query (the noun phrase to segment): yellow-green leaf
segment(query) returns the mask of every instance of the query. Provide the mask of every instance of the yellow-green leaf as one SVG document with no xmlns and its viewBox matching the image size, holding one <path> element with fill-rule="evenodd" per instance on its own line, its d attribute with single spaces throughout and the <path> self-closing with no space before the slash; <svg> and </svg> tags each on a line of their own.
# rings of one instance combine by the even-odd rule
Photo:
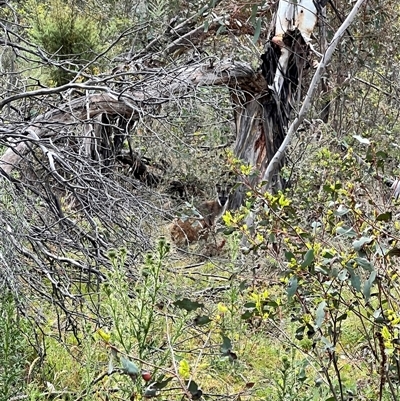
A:
<svg viewBox="0 0 400 401">
<path fill-rule="evenodd" d="M 390 332 L 386 326 L 385 325 L 382 329 L 381 333 L 384 340 L 391 340 L 391 336 L 392 337 Z"/>
<path fill-rule="evenodd" d="M 107 333 L 101 329 L 99 329 L 101 328 L 97 329 L 97 334 L 107 343 L 109 343 L 111 338 L 111 335 L 108 333 Z"/>
<path fill-rule="evenodd" d="M 181 377 L 185 379 L 189 379 L 190 375 L 190 367 L 188 361 L 184 359 L 182 359 L 179 364 L 178 372 Z"/>
</svg>

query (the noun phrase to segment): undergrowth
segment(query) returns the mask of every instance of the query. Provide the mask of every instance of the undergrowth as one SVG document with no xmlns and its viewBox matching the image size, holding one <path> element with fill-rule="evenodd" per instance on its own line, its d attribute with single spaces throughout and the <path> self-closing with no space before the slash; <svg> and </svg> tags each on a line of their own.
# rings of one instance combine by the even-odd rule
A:
<svg viewBox="0 0 400 401">
<path fill-rule="evenodd" d="M 15 370 L 4 369 L 2 374 L 8 393 L 29 391 L 30 399 L 110 400 L 151 398 L 166 399 L 186 399 L 297 400 L 396 400 L 399 396 L 398 344 L 399 340 L 399 274 L 396 259 L 399 254 L 397 224 L 393 217 L 393 205 L 380 203 L 371 196 L 367 204 L 358 201 L 357 194 L 362 185 L 347 178 L 355 168 L 351 149 L 344 157 L 346 170 L 337 156 L 321 149 L 319 156 L 331 158 L 333 163 L 321 164 L 324 181 L 315 195 L 302 196 L 295 190 L 273 195 L 248 186 L 248 201 L 239 212 L 225 214 L 225 254 L 194 263 L 187 257 L 171 251 L 169 242 L 161 238 L 153 252 L 146 254 L 135 278 L 127 261 L 128 249 L 109 250 L 108 257 L 110 264 L 101 269 L 105 279 L 98 289 L 99 308 L 95 319 L 83 321 L 78 335 L 67 334 L 62 338 L 56 338 L 53 324 L 49 324 L 40 334 L 45 348 L 44 358 L 31 369 L 35 354 L 30 351 L 20 320 L 16 326 L 12 299 L 3 301 L 6 306 L 0 325 L 10 343 L 4 342 L 1 351 L 7 367 L 14 363 L 11 355 L 19 355 Z M 28 390 L 24 390 L 24 364 L 31 371 Z M 310 177 L 303 175 L 304 182 L 310 184 Z"/>
</svg>

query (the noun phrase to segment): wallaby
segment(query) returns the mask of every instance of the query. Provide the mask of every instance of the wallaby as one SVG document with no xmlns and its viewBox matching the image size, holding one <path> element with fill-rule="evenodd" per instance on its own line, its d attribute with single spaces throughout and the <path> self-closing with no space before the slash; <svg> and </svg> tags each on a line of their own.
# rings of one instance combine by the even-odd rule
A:
<svg viewBox="0 0 400 401">
<path fill-rule="evenodd" d="M 229 197 L 231 186 L 226 186 L 216 185 L 217 197 L 212 201 L 206 201 L 200 204 L 197 208 L 200 214 L 203 218 L 206 225 L 210 227 L 214 226 L 215 222 L 219 220 L 226 210 L 228 205 Z"/>
<path fill-rule="evenodd" d="M 201 203 L 196 209 L 200 217 L 198 218 L 190 218 L 186 220 L 177 219 L 171 224 L 170 232 L 172 241 L 178 244 L 191 243 L 199 240 L 200 239 L 207 239 L 208 235 L 214 228 L 215 224 L 218 220 L 223 215 L 227 208 L 228 204 L 231 187 L 230 185 L 225 186 L 217 185 L 217 197 L 212 201 L 206 201 Z"/>
</svg>

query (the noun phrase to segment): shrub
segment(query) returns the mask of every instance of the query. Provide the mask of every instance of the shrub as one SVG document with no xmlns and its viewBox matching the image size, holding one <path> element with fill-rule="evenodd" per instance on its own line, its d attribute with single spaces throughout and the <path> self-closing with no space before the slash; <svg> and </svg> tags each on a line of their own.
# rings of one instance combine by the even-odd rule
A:
<svg viewBox="0 0 400 401">
<path fill-rule="evenodd" d="M 55 57 L 57 68 L 52 69 L 51 77 L 57 85 L 61 85 L 69 82 L 77 70 L 93 59 L 100 48 L 99 39 L 99 27 L 97 21 L 74 5 L 69 2 L 65 2 L 61 0 L 52 0 L 48 3 L 37 3 L 32 1 L 27 5 L 33 12 L 28 13 L 28 21 L 31 26 L 29 33 L 32 40 L 46 51 L 50 57 Z"/>
</svg>

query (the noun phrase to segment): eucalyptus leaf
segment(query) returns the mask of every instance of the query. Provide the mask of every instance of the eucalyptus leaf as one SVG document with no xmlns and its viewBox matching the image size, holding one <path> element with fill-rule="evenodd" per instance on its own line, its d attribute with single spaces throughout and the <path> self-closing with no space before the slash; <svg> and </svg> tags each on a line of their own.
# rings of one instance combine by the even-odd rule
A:
<svg viewBox="0 0 400 401">
<path fill-rule="evenodd" d="M 375 269 L 374 268 L 372 264 L 368 260 L 364 258 L 359 257 L 354 259 L 358 266 L 359 266 L 365 270 L 371 272 Z"/>
<path fill-rule="evenodd" d="M 183 298 L 183 299 L 175 301 L 173 304 L 177 307 L 181 309 L 183 309 L 189 312 L 192 311 L 193 311 L 204 306 L 204 304 L 200 303 L 199 303 L 196 301 L 191 301 L 191 300 L 187 298 Z"/>
<path fill-rule="evenodd" d="M 195 325 L 198 326 L 202 326 L 207 324 L 211 322 L 211 320 L 209 316 L 203 315 L 204 316 L 199 316 L 195 317 L 194 322 Z"/>
<path fill-rule="evenodd" d="M 325 313 L 326 301 L 322 301 L 318 306 L 316 312 L 316 325 L 319 329 L 321 327 L 323 322 L 325 319 Z"/>
<path fill-rule="evenodd" d="M 156 397 L 158 394 L 158 388 L 152 383 L 146 388 L 144 392 L 144 396 L 145 398 L 149 398 Z"/>
<path fill-rule="evenodd" d="M 108 365 L 107 371 L 108 375 L 111 375 L 114 369 L 114 358 L 112 353 L 110 353 L 110 355 Z"/>
<path fill-rule="evenodd" d="M 258 19 L 257 17 L 256 23 L 255 30 L 253 38 L 253 43 L 256 44 L 260 36 L 261 31 L 261 27 L 262 19 L 260 16 Z"/>
<path fill-rule="evenodd" d="M 341 270 L 337 276 L 340 281 L 344 281 L 347 280 L 348 276 L 348 271 L 346 269 L 342 269 L 344 270 Z"/>
<path fill-rule="evenodd" d="M 188 390 L 191 394 L 192 397 L 190 398 L 193 400 L 200 400 L 203 394 L 202 390 L 200 390 L 197 384 L 192 379 L 190 382 L 186 382 L 187 387 L 188 385 Z"/>
<path fill-rule="evenodd" d="M 352 245 L 355 250 L 358 251 L 362 249 L 364 245 L 369 244 L 373 241 L 374 238 L 372 237 L 364 237 L 364 236 L 359 239 L 354 241 Z"/>
<path fill-rule="evenodd" d="M 122 367 L 125 373 L 131 376 L 136 376 L 138 375 L 140 371 L 136 364 L 126 358 L 122 356 L 121 357 L 120 359 Z"/>
<path fill-rule="evenodd" d="M 371 295 L 371 288 L 375 280 L 376 276 L 376 271 L 372 271 L 369 278 L 365 282 L 363 288 L 363 294 L 365 298 L 366 301 L 369 302 Z"/>
<path fill-rule="evenodd" d="M 322 336 L 321 337 L 321 341 L 324 345 L 325 343 L 325 348 L 328 349 L 332 349 L 334 348 L 333 345 L 326 337 Z"/>
<path fill-rule="evenodd" d="M 341 226 L 336 229 L 336 232 L 337 234 L 352 238 L 357 236 L 357 232 L 351 227 Z"/>
<path fill-rule="evenodd" d="M 400 248 L 394 248 L 390 249 L 387 253 L 387 256 L 400 256 Z"/>
<path fill-rule="evenodd" d="M 224 33 L 226 30 L 226 26 L 222 24 L 221 24 L 217 31 L 215 35 L 218 36 L 220 34 Z"/>
<path fill-rule="evenodd" d="M 340 217 L 346 215 L 349 211 L 350 210 L 342 205 L 340 205 L 337 209 L 337 210 L 333 212 L 334 215 L 338 217 Z"/>
<path fill-rule="evenodd" d="M 296 292 L 298 287 L 298 281 L 297 277 L 294 276 L 290 278 L 289 285 L 287 289 L 287 296 L 290 301 Z"/>
<path fill-rule="evenodd" d="M 376 221 L 391 221 L 392 219 L 392 213 L 391 211 L 387 211 L 387 212 L 379 214 L 376 218 Z"/>
<path fill-rule="evenodd" d="M 159 390 L 160 390 L 166 387 L 171 380 L 173 380 L 173 377 L 169 377 L 164 380 L 160 380 L 156 382 L 151 384 L 151 387 L 155 388 Z"/>
<path fill-rule="evenodd" d="M 361 292 L 361 281 L 360 277 L 356 274 L 353 268 L 347 266 L 346 268 L 350 275 L 350 280 L 351 284 L 353 287 L 357 292 Z"/>
<path fill-rule="evenodd" d="M 230 352 L 232 348 L 232 343 L 230 339 L 228 337 L 224 336 L 223 337 L 223 342 L 220 348 L 222 354 L 225 356 L 229 355 Z"/>
<path fill-rule="evenodd" d="M 304 257 L 304 259 L 301 265 L 302 268 L 305 268 L 310 266 L 314 261 L 314 251 L 313 249 L 309 249 L 306 253 Z"/>
<path fill-rule="evenodd" d="M 358 141 L 363 144 L 367 144 L 368 145 L 370 144 L 370 140 L 359 135 L 353 135 L 354 138 Z"/>
</svg>

